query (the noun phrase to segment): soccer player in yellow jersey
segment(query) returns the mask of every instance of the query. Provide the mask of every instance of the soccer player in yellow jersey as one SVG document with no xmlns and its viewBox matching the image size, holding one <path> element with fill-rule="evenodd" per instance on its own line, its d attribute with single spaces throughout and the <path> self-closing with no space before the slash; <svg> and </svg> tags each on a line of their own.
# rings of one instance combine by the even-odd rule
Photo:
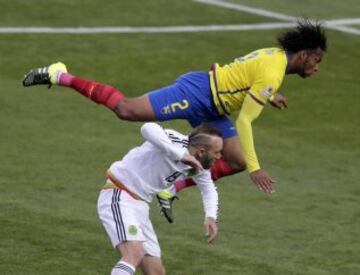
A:
<svg viewBox="0 0 360 275">
<path fill-rule="evenodd" d="M 202 122 L 207 122 L 221 130 L 224 138 L 223 158 L 215 162 L 211 169 L 213 180 L 247 169 L 253 182 L 264 192 L 272 192 L 274 180 L 262 169 L 256 156 L 253 138 L 252 123 L 261 113 L 265 105 L 269 102 L 279 108 L 286 107 L 286 99 L 277 93 L 286 74 L 297 74 L 303 78 L 309 77 L 317 72 L 324 52 L 326 48 L 326 36 L 323 29 L 319 23 L 315 23 L 301 19 L 295 28 L 284 32 L 278 38 L 279 47 L 260 49 L 238 58 L 226 65 L 214 64 L 209 72 L 192 72 L 182 75 L 171 85 L 148 93 L 142 96 L 134 98 L 128 98 L 112 86 L 80 78 L 68 73 L 64 64 L 56 63 L 46 67 L 33 69 L 24 77 L 23 86 L 29 86 L 41 84 L 56 84 L 61 86 L 70 87 L 99 104 L 103 104 L 115 112 L 120 119 L 134 121 L 160 121 L 176 119 L 186 119 L 194 128 Z M 235 123 L 236 129 L 227 115 L 234 112 L 239 112 Z M 177 183 L 177 191 L 193 183 L 189 181 Z"/>
</svg>

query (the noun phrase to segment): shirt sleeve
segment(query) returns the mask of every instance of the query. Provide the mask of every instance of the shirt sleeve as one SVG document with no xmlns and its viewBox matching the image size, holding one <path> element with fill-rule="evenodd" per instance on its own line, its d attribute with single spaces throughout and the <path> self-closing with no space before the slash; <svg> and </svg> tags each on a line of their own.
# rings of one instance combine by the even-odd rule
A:
<svg viewBox="0 0 360 275">
<path fill-rule="evenodd" d="M 174 145 L 169 138 L 162 127 L 156 123 L 145 123 L 141 128 L 141 133 L 145 140 L 149 142 L 169 156 L 170 159 L 177 160 L 181 160 L 186 152 L 187 152 L 187 148 L 181 148 L 177 146 Z"/>
<path fill-rule="evenodd" d="M 259 73 L 251 88 L 249 93 L 253 98 L 256 101 L 260 104 L 264 105 L 269 101 L 271 97 L 273 97 L 278 90 L 281 84 L 281 81 L 275 72 L 270 71 L 272 70 L 266 69 L 268 70 L 263 71 L 263 73 Z"/>
<path fill-rule="evenodd" d="M 192 177 L 193 179 L 196 183 L 201 193 L 205 215 L 205 217 L 210 217 L 214 219 L 215 220 L 217 220 L 218 216 L 218 194 L 216 188 L 212 179 L 211 178 L 211 174 L 209 170 L 204 170 L 204 171 Z"/>
<path fill-rule="evenodd" d="M 255 98 L 251 94 L 247 94 L 245 98 L 240 112 L 238 117 L 236 121 L 236 125 L 238 132 L 239 140 L 246 163 L 248 172 L 252 172 L 260 169 L 260 167 L 255 150 L 253 137 L 252 130 L 252 122 L 259 116 L 263 109 L 263 105 L 259 104 Z"/>
</svg>

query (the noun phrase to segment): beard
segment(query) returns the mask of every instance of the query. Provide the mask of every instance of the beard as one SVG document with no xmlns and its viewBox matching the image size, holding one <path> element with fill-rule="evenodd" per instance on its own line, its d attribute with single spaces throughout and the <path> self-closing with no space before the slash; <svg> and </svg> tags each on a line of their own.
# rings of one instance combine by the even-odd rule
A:
<svg viewBox="0 0 360 275">
<path fill-rule="evenodd" d="M 200 162 L 204 169 L 210 169 L 214 161 L 213 159 L 209 158 L 210 157 L 206 154 L 203 156 L 198 158 L 199 162 Z"/>
</svg>

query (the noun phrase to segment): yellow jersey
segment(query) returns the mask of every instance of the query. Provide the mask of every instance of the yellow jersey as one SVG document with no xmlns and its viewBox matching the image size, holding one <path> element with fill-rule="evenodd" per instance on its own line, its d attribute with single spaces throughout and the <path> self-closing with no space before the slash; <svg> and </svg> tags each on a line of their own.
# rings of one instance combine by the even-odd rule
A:
<svg viewBox="0 0 360 275">
<path fill-rule="evenodd" d="M 287 58 L 285 51 L 279 48 L 266 48 L 252 52 L 246 56 L 235 59 L 232 63 L 222 66 L 214 64 L 210 73 L 210 83 L 214 103 L 220 114 L 228 114 L 240 110 L 236 123 L 239 137 L 239 141 L 243 151 L 248 171 L 251 172 L 261 169 L 255 151 L 253 140 L 251 122 L 259 116 L 265 104 L 273 97 L 280 87 L 286 72 Z"/>
<path fill-rule="evenodd" d="M 281 85 L 284 77 L 287 63 L 286 55 L 284 50 L 277 48 L 266 48 L 252 52 L 246 56 L 235 59 L 232 63 L 222 66 L 214 64 L 210 73 L 211 88 L 214 102 L 220 114 L 228 114 L 240 110 L 245 97 L 249 92 L 261 104 L 265 104 L 270 96 L 275 94 Z"/>
</svg>

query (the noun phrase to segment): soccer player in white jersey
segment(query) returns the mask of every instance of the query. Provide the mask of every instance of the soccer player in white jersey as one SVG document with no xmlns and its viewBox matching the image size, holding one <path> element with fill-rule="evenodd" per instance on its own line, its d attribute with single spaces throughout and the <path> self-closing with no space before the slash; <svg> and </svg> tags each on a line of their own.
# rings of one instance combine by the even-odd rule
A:
<svg viewBox="0 0 360 275">
<path fill-rule="evenodd" d="M 110 238 L 113 245 L 120 253 L 122 257 L 112 270 L 111 275 L 125 275 L 134 274 L 136 267 L 140 266 L 145 275 L 160 275 L 165 274 L 165 269 L 162 265 L 160 247 L 149 217 L 149 204 L 154 196 L 163 189 L 172 185 L 176 180 L 191 176 L 196 183 L 201 192 L 205 215 L 204 227 L 210 243 L 217 237 L 218 195 L 209 170 L 214 161 L 220 158 L 223 147 L 223 142 L 221 132 L 212 126 L 203 124 L 193 130 L 189 137 L 183 135 L 173 130 L 165 130 L 155 123 L 145 123 L 140 130 L 145 141 L 142 145 L 131 150 L 119 161 L 114 162 L 107 171 L 107 181 L 99 196 L 98 203 L 98 214 Z"/>
</svg>

